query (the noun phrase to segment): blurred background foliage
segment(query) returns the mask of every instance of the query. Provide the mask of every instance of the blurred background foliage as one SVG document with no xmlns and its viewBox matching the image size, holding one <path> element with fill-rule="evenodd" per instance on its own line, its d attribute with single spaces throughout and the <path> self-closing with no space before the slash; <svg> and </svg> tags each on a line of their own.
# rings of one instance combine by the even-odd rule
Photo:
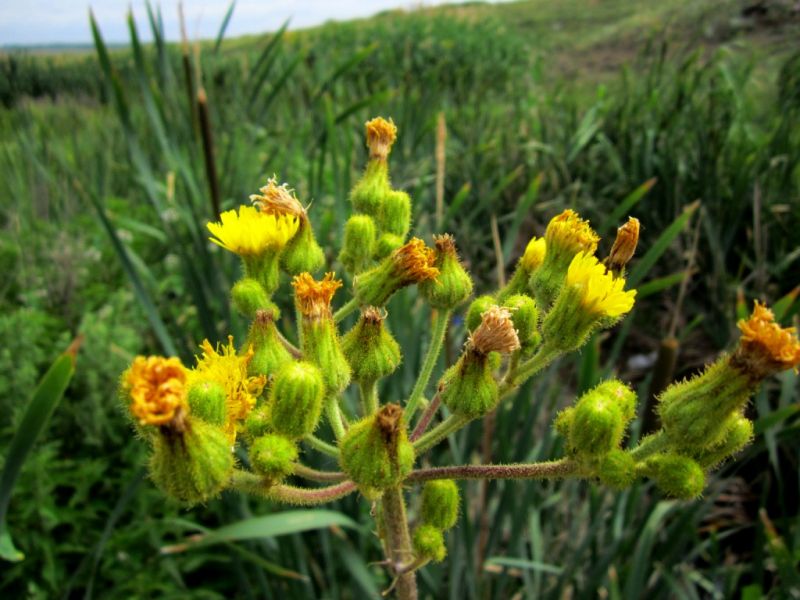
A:
<svg viewBox="0 0 800 600">
<path fill-rule="evenodd" d="M 615 228 L 630 213 L 643 222 L 640 252 L 630 274 L 640 288 L 638 307 L 621 328 L 594 340 L 579 356 L 552 367 L 498 414 L 492 430 L 476 422 L 427 458 L 434 464 L 548 459 L 563 449 L 550 427 L 554 412 L 611 372 L 635 383 L 645 407 L 659 353 L 674 335 L 676 365 L 665 374 L 674 379 L 690 374 L 731 344 L 736 320 L 756 297 L 771 302 L 785 324 L 797 323 L 800 254 L 800 13 L 791 1 L 531 1 L 494 5 L 475 3 L 402 12 L 304 30 L 225 39 L 223 26 L 217 39 L 189 45 L 166 43 L 158 7 L 146 11 L 152 43 L 143 44 L 131 18 L 129 47 L 109 48 L 96 26 L 94 51 L 0 54 L 0 268 L 0 447 L 4 455 L 38 378 L 75 335 L 85 336 L 75 376 L 43 437 L 24 466 L 7 516 L 16 544 L 28 557 L 3 565 L 0 592 L 6 597 L 376 598 L 387 576 L 370 562 L 381 557 L 372 531 L 334 529 L 179 551 L 186 535 L 283 508 L 230 494 L 188 513 L 163 498 L 144 476 L 144 445 L 133 439 L 116 398 L 117 377 L 136 353 L 175 353 L 189 360 L 204 337 L 218 341 L 229 330 L 242 340 L 244 325 L 228 308 L 228 290 L 239 266 L 208 243 L 204 225 L 217 211 L 239 205 L 274 173 L 298 190 L 333 266 L 351 188 L 364 164 L 363 122 L 376 114 L 394 117 L 401 134 L 391 160 L 393 183 L 413 195 L 416 233 L 453 232 L 482 292 L 496 286 L 532 233 L 540 234 L 549 218 L 568 205 L 587 215 L 609 245 Z M 789 372 L 764 387 L 751 408 L 759 436 L 742 457 L 713 476 L 705 497 L 689 504 L 663 500 L 645 484 L 619 494 L 586 482 L 462 484 L 465 502 L 460 524 L 450 535 L 448 560 L 421 573 L 423 595 L 446 598 L 534 597 L 689 598 L 798 596 L 798 376 Z M 408 290 L 392 301 L 389 318 L 404 349 L 404 365 L 384 387 L 385 398 L 398 399 L 410 391 L 426 342 L 429 316 Z M 445 149 L 444 210 L 436 216 L 437 137 Z M 369 505 L 349 497 L 334 506 L 360 523 L 369 523 Z M 449 338 L 451 357 L 462 340 L 458 317 Z M 333 467 L 329 459 L 311 454 L 319 467 Z"/>
</svg>

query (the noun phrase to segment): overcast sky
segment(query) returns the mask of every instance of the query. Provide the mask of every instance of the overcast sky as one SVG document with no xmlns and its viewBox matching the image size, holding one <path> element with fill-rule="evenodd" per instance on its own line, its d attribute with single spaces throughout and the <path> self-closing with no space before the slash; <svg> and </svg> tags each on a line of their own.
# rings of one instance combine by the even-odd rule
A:
<svg viewBox="0 0 800 600">
<path fill-rule="evenodd" d="M 72 0 L 0 0 L 0 45 L 16 45 L 60 43 L 81 44 L 91 43 L 88 15 L 89 6 L 93 9 L 107 43 L 126 42 L 128 38 L 125 22 L 127 9 L 131 5 L 143 38 L 147 28 L 145 2 L 141 0 Z M 330 19 L 342 20 L 370 15 L 388 8 L 408 8 L 421 5 L 443 4 L 448 0 L 426 0 L 425 2 L 402 0 L 238 0 L 227 30 L 227 36 L 273 31 L 291 16 L 291 28 L 299 28 L 319 24 Z M 190 38 L 215 38 L 228 6 L 228 0 L 185 0 L 183 4 Z M 176 0 L 166 0 L 152 3 L 161 6 L 167 37 L 174 40 L 179 38 L 179 31 Z"/>
</svg>

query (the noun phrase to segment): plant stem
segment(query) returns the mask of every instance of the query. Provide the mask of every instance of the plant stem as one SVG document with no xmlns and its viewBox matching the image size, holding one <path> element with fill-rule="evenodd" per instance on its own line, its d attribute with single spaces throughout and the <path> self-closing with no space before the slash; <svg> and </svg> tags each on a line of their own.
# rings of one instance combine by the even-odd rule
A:
<svg viewBox="0 0 800 600">
<path fill-rule="evenodd" d="M 413 442 L 420 438 L 424 434 L 432 419 L 439 407 L 441 402 L 441 396 L 437 393 L 427 407 L 421 416 L 416 426 L 409 439 Z"/>
<path fill-rule="evenodd" d="M 466 465 L 439 467 L 415 470 L 406 478 L 405 482 L 413 482 L 440 479 L 552 479 L 563 478 L 581 474 L 578 465 L 569 459 L 560 460 L 537 463 L 522 463 L 503 465 Z"/>
<path fill-rule="evenodd" d="M 340 322 L 359 307 L 359 302 L 357 298 L 353 298 L 346 303 L 338 310 L 334 314 L 334 320 L 337 324 Z"/>
<path fill-rule="evenodd" d="M 362 409 L 365 416 L 377 412 L 379 406 L 377 390 L 377 382 L 371 383 L 363 383 L 359 384 L 359 387 L 361 399 Z"/>
<path fill-rule="evenodd" d="M 447 436 L 461 428 L 468 423 L 470 419 L 462 416 L 453 414 L 447 418 L 438 425 L 420 437 L 414 444 L 415 451 L 418 455 L 428 450 L 437 444 Z"/>
<path fill-rule="evenodd" d="M 342 472 L 336 471 L 323 471 L 312 468 L 300 463 L 296 463 L 294 469 L 294 475 L 313 481 L 324 482 L 340 482 L 346 479 L 346 475 Z"/>
<path fill-rule="evenodd" d="M 326 411 L 330 425 L 337 440 L 340 440 L 346 433 L 338 401 L 335 395 L 329 395 L 326 399 Z"/>
<path fill-rule="evenodd" d="M 338 459 L 339 455 L 339 451 L 337 447 L 326 442 L 318 438 L 312 434 L 307 434 L 304 439 L 310 446 L 323 453 Z"/>
<path fill-rule="evenodd" d="M 450 318 L 451 311 L 447 310 L 443 311 L 434 310 L 433 315 L 432 335 L 420 373 L 405 407 L 404 416 L 406 422 L 410 422 L 424 393 L 437 362 L 444 340 Z"/>
<path fill-rule="evenodd" d="M 279 340 L 286 350 L 296 359 L 302 358 L 302 351 L 291 343 L 276 327 L 275 329 Z"/>
<path fill-rule="evenodd" d="M 558 352 L 550 348 L 545 344 L 537 352 L 533 357 L 526 361 L 520 363 L 516 368 L 510 369 L 500 385 L 500 399 L 506 397 L 529 378 L 544 368 L 549 364 L 558 356 Z"/>
<path fill-rule="evenodd" d="M 413 556 L 402 489 L 400 486 L 385 490 L 382 499 L 383 516 L 387 538 L 386 543 L 386 550 L 393 567 L 397 569 L 412 562 Z M 396 584 L 397 596 L 399 600 L 417 600 L 418 597 L 415 572 L 398 573 Z"/>
<path fill-rule="evenodd" d="M 632 457 L 639 463 L 651 455 L 667 448 L 668 444 L 668 440 L 663 431 L 659 431 L 642 439 L 639 444 L 631 453 Z"/>
<path fill-rule="evenodd" d="M 273 485 L 269 482 L 251 473 L 237 470 L 233 475 L 230 486 L 242 492 L 262 496 L 268 499 L 291 504 L 308 506 L 323 504 L 342 498 L 356 490 L 356 483 L 346 480 L 338 484 L 314 489 L 309 489 L 283 484 Z"/>
</svg>

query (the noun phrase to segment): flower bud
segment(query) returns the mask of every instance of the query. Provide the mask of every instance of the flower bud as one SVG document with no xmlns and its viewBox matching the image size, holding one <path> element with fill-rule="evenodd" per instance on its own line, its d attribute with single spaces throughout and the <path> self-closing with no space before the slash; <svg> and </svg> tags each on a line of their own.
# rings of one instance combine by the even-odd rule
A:
<svg viewBox="0 0 800 600">
<path fill-rule="evenodd" d="M 621 490 L 627 488 L 634 482 L 636 475 L 636 468 L 635 461 L 631 454 L 620 449 L 615 448 L 602 457 L 597 467 L 597 475 L 603 484 L 614 489 Z"/>
<path fill-rule="evenodd" d="M 468 298 L 472 292 L 472 280 L 459 259 L 454 240 L 449 234 L 434 237 L 436 255 L 434 265 L 439 271 L 437 279 L 429 279 L 420 283 L 419 288 L 421 293 L 428 301 L 432 308 L 443 310 L 450 310 Z"/>
<path fill-rule="evenodd" d="M 355 184 L 350 193 L 350 199 L 355 212 L 362 213 L 374 218 L 379 217 L 384 198 L 390 190 L 388 174 L 388 164 L 384 161 L 370 161 L 361 179 Z"/>
<path fill-rule="evenodd" d="M 453 412 L 471 419 L 479 418 L 494 409 L 499 399 L 498 385 L 493 376 L 488 356 L 474 351 L 468 351 L 460 356 L 458 361 L 445 372 L 439 384 L 442 402 Z"/>
<path fill-rule="evenodd" d="M 598 457 L 606 454 L 620 445 L 624 435 L 626 423 L 619 405 L 603 395 L 594 394 L 590 391 L 579 400 L 573 410 L 568 439 L 570 449 L 577 454 L 592 457 Z"/>
<path fill-rule="evenodd" d="M 532 275 L 543 263 L 546 252 L 546 243 L 544 239 L 533 237 L 529 242 L 523 255 L 519 260 L 512 276 L 507 285 L 499 292 L 497 297 L 499 302 L 504 302 L 509 296 L 517 294 L 527 294 L 531 293 L 529 283 Z"/>
<path fill-rule="evenodd" d="M 531 297 L 520 294 L 516 294 L 506 298 L 502 305 L 510 311 L 512 321 L 517 332 L 520 342 L 523 343 L 530 341 L 535 335 L 538 335 L 538 309 L 535 302 Z"/>
<path fill-rule="evenodd" d="M 399 484 L 412 470 L 415 457 L 413 446 L 408 440 L 405 424 L 402 420 L 402 410 L 397 404 L 386 404 L 376 413 L 366 417 L 351 426 L 340 442 L 340 466 L 363 490 L 381 490 Z"/>
<path fill-rule="evenodd" d="M 279 435 L 267 434 L 259 437 L 251 444 L 248 454 L 254 470 L 261 475 L 273 482 L 279 482 L 292 473 L 298 457 L 298 449 L 292 441 Z"/>
<path fill-rule="evenodd" d="M 341 346 L 348 363 L 351 367 L 354 380 L 359 383 L 370 384 L 389 375 L 395 371 L 401 362 L 401 352 L 400 347 L 385 325 L 385 316 L 380 309 L 373 307 L 368 307 L 363 312 L 361 317 L 350 331 L 342 337 Z"/>
<path fill-rule="evenodd" d="M 705 485 L 705 474 L 699 464 L 691 458 L 677 454 L 667 453 L 651 456 L 643 462 L 642 470 L 646 475 L 654 480 L 658 489 L 668 496 L 681 499 L 694 499 L 702 493 Z"/>
<path fill-rule="evenodd" d="M 732 414 L 726 421 L 722 429 L 721 440 L 717 445 L 702 450 L 693 454 L 694 458 L 698 461 L 703 468 L 711 469 L 715 467 L 747 446 L 752 440 L 754 431 L 752 421 L 739 414 Z"/>
<path fill-rule="evenodd" d="M 404 237 L 391 233 L 386 232 L 381 234 L 376 241 L 374 258 L 378 260 L 384 259 L 400 248 L 404 245 Z"/>
<path fill-rule="evenodd" d="M 382 232 L 391 233 L 404 238 L 410 229 L 411 217 L 411 201 L 409 196 L 406 192 L 395 190 L 389 190 L 385 195 L 379 213 L 379 225 Z"/>
<path fill-rule="evenodd" d="M 640 225 L 638 219 L 629 216 L 628 222 L 618 228 L 617 235 L 609 255 L 604 262 L 610 271 L 616 274 L 622 273 L 626 265 L 632 258 L 635 252 L 638 242 Z"/>
<path fill-rule="evenodd" d="M 456 524 L 458 518 L 459 504 L 459 492 L 457 484 L 452 480 L 433 480 L 425 483 L 422 492 L 421 509 L 420 513 L 422 522 L 441 530 L 448 530 Z"/>
<path fill-rule="evenodd" d="M 310 222 L 307 217 L 301 221 L 297 233 L 288 244 L 281 255 L 281 263 L 287 273 L 294 275 L 304 272 L 315 273 L 325 264 L 325 254 L 316 239 Z"/>
<path fill-rule="evenodd" d="M 489 295 L 484 295 L 475 299 L 470 305 L 467 311 L 466 320 L 467 329 L 470 331 L 474 331 L 482 322 L 482 315 L 490 308 L 496 305 L 496 301 L 495 298 Z"/>
<path fill-rule="evenodd" d="M 223 426 L 226 420 L 226 392 L 222 384 L 213 380 L 207 380 L 194 383 L 189 387 L 187 400 L 192 417 L 201 419 L 210 425 Z"/>
<path fill-rule="evenodd" d="M 446 548 L 442 531 L 434 526 L 426 524 L 422 524 L 417 527 L 413 534 L 413 545 L 414 553 L 417 558 L 424 559 L 434 562 L 441 562 L 446 556 Z"/>
<path fill-rule="evenodd" d="M 195 418 L 183 417 L 172 427 L 163 427 L 156 437 L 149 465 L 150 475 L 156 485 L 167 495 L 189 505 L 203 502 L 216 495 L 226 486 L 234 467 L 234 460 L 229 439 L 221 429 Z"/>
<path fill-rule="evenodd" d="M 274 321 L 275 317 L 273 312 L 258 310 L 250 328 L 246 344 L 253 348 L 254 354 L 249 366 L 249 374 L 268 376 L 275 374 L 286 364 L 292 361 L 292 356 L 281 341 Z"/>
<path fill-rule="evenodd" d="M 269 404 L 270 424 L 273 431 L 288 438 L 297 439 L 313 432 L 317 425 L 321 415 L 325 390 L 322 374 L 316 366 L 307 362 L 292 362 L 285 365 L 277 375 L 270 390 Z"/>
<path fill-rule="evenodd" d="M 249 413 L 244 422 L 244 435 L 246 440 L 251 441 L 269 432 L 270 430 L 270 413 L 269 406 L 265 403 L 260 404 L 262 405 L 257 406 Z"/>
<path fill-rule="evenodd" d="M 375 267 L 358 275 L 354 284 L 355 294 L 362 305 L 381 307 L 386 304 L 391 295 L 403 287 L 430 279 L 435 279 L 439 274 L 439 270 L 434 266 L 435 258 L 435 252 L 426 246 L 422 240 L 414 238 L 395 251 Z"/>
<path fill-rule="evenodd" d="M 279 311 L 276 305 L 270 301 L 269 297 L 264 289 L 256 279 L 245 277 L 236 282 L 232 289 L 231 295 L 233 304 L 237 311 L 244 316 L 251 319 L 255 318 L 257 310 L 266 310 L 274 313 L 277 320 Z"/>
<path fill-rule="evenodd" d="M 343 246 L 338 258 L 349 273 L 354 274 L 359 273 L 368 267 L 375 252 L 376 242 L 376 231 L 374 221 L 369 215 L 357 214 L 350 217 L 345 225 Z"/>
</svg>

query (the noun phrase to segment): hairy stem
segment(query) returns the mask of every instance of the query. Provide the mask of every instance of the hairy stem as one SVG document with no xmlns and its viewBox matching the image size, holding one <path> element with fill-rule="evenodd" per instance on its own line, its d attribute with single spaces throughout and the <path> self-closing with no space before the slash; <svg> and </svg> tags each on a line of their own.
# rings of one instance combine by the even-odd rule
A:
<svg viewBox="0 0 800 600">
<path fill-rule="evenodd" d="M 280 342 L 289 353 L 296 359 L 302 358 L 302 351 L 289 341 L 276 327 L 277 336 Z"/>
<path fill-rule="evenodd" d="M 333 395 L 329 395 L 326 399 L 326 411 L 329 422 L 337 440 L 340 440 L 346 433 L 342 417 L 337 398 Z"/>
<path fill-rule="evenodd" d="M 357 298 L 352 298 L 339 309 L 335 312 L 333 317 L 335 322 L 338 323 L 340 322 L 359 307 L 359 302 Z"/>
<path fill-rule="evenodd" d="M 437 393 L 424 411 L 410 437 L 410 441 L 414 442 L 422 436 L 425 432 L 441 403 L 441 396 Z"/>
<path fill-rule="evenodd" d="M 509 395 L 528 379 L 551 363 L 558 356 L 558 352 L 550 348 L 545 343 L 537 352 L 533 357 L 526 361 L 522 362 L 510 369 L 501 383 L 499 391 L 501 399 Z"/>
<path fill-rule="evenodd" d="M 335 458 L 339 458 L 339 451 L 337 447 L 318 438 L 312 434 L 307 434 L 304 439 L 310 446 L 319 451 Z"/>
<path fill-rule="evenodd" d="M 402 487 L 394 487 L 385 491 L 382 498 L 383 517 L 387 539 L 386 544 L 387 557 L 396 569 L 413 562 L 413 554 L 404 501 Z M 398 573 L 396 583 L 397 597 L 401 600 L 414 600 L 418 598 L 415 573 L 411 571 Z"/>
<path fill-rule="evenodd" d="M 415 470 L 406 478 L 406 482 L 425 481 L 439 479 L 555 479 L 581 475 L 579 467 L 574 461 L 567 459 L 560 460 L 537 463 L 522 463 L 503 465 L 464 465 L 428 468 Z"/>
<path fill-rule="evenodd" d="M 300 463 L 297 463 L 294 468 L 294 475 L 313 481 L 324 482 L 340 482 L 346 480 L 346 476 L 343 472 L 335 471 L 323 471 L 312 468 Z"/>
<path fill-rule="evenodd" d="M 450 318 L 451 311 L 447 310 L 443 311 L 434 310 L 431 340 L 418 378 L 404 409 L 404 417 L 406 422 L 410 422 L 424 393 L 437 362 L 444 340 Z"/>
<path fill-rule="evenodd" d="M 365 416 L 377 412 L 379 406 L 377 390 L 377 382 L 371 383 L 363 383 L 359 384 L 359 388 L 363 413 Z"/>
<path fill-rule="evenodd" d="M 466 425 L 470 419 L 459 415 L 453 414 L 447 418 L 438 425 L 420 437 L 414 444 L 415 451 L 418 455 L 428 450 L 433 447 L 446 437 Z"/>
<path fill-rule="evenodd" d="M 643 438 L 635 449 L 631 453 L 632 457 L 638 462 L 640 462 L 652 455 L 666 449 L 668 445 L 668 440 L 663 431 L 660 431 Z"/>
<path fill-rule="evenodd" d="M 346 480 L 338 484 L 319 488 L 309 489 L 283 484 L 272 485 L 269 481 L 263 479 L 251 473 L 237 470 L 232 476 L 231 487 L 241 492 L 261 496 L 271 500 L 290 504 L 310 506 L 324 504 L 341 498 L 355 491 L 357 486 L 354 482 Z"/>
</svg>

